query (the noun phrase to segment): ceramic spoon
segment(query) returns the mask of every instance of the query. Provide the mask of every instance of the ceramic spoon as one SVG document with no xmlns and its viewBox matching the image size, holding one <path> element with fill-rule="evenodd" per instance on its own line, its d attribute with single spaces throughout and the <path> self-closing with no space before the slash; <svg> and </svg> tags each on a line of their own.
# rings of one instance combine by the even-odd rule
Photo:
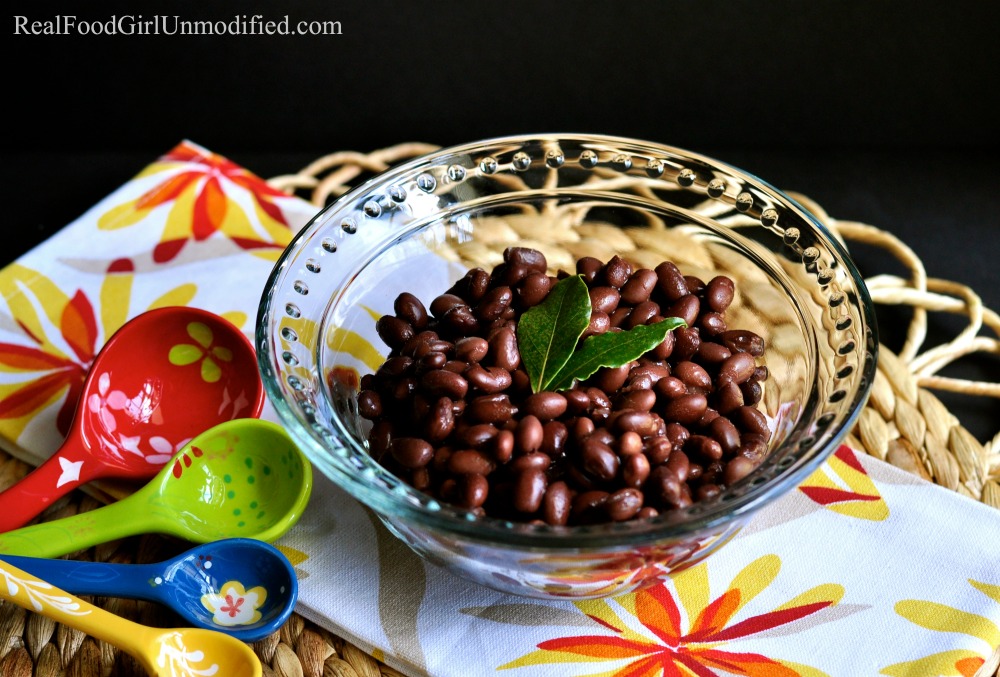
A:
<svg viewBox="0 0 1000 677">
<path fill-rule="evenodd" d="M 152 628 L 132 622 L 74 597 L 52 585 L 10 565 L 0 562 L 0 598 L 74 628 L 117 647 L 136 658 L 150 675 L 167 677 L 181 675 L 258 677 L 263 673 L 260 661 L 251 649 L 242 641 L 220 632 L 198 628 L 172 629 Z"/>
<path fill-rule="evenodd" d="M 257 641 L 278 630 L 292 613 L 297 597 L 297 581 L 293 567 L 284 555 L 271 545 L 255 539 L 232 538 L 197 546 L 169 560 L 153 564 L 118 564 L 0 555 L 1 560 L 75 595 L 91 595 L 140 599 L 157 602 L 169 607 L 191 626 L 223 631 L 245 642 Z"/>
<path fill-rule="evenodd" d="M 259 416 L 265 399 L 252 345 L 237 327 L 218 315 L 191 307 L 168 307 L 142 313 L 123 325 L 106 343 L 89 369 L 70 432 L 62 446 L 42 465 L 0 495 L 0 532 L 21 527 L 44 510 L 51 502 L 75 488 L 94 479 L 114 477 L 148 481 L 184 443 L 217 423 L 236 418 Z"/>
<path fill-rule="evenodd" d="M 200 543 L 234 537 L 241 537 L 272 541 L 284 534 L 299 518 L 308 500 L 312 484 L 312 467 L 281 426 L 259 419 L 238 419 L 217 425 L 193 439 L 147 484 L 128 497 L 108 505 L 69 517 L 33 525 L 0 535 L 0 554 L 55 557 L 108 541 L 145 533 L 161 533 Z"/>
</svg>

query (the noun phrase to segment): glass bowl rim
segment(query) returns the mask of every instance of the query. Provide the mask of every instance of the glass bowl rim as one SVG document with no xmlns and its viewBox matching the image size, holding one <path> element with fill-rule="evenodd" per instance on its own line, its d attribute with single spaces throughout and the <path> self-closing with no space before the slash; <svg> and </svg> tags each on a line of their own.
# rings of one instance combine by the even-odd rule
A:
<svg viewBox="0 0 1000 677">
<path fill-rule="evenodd" d="M 321 208 L 293 238 L 277 260 L 266 283 L 258 309 L 256 335 L 258 365 L 266 391 L 280 419 L 307 454 L 336 485 L 381 516 L 483 544 L 563 552 L 628 547 L 694 536 L 746 518 L 768 503 L 790 491 L 817 469 L 842 443 L 842 439 L 858 420 L 872 388 L 878 353 L 878 331 L 872 302 L 864 281 L 846 249 L 815 216 L 787 194 L 757 176 L 709 156 L 653 141 L 612 135 L 563 133 L 541 133 L 493 137 L 441 148 L 393 166 L 373 176 Z M 364 480 L 363 474 L 330 462 L 332 454 L 294 413 L 277 381 L 282 371 L 270 348 L 271 319 L 278 312 L 271 300 L 287 266 L 329 220 L 329 215 L 367 195 L 377 186 L 388 186 L 422 168 L 452 157 L 481 154 L 488 148 L 566 141 L 614 147 L 627 146 L 695 161 L 724 172 L 766 195 L 808 223 L 825 246 L 833 252 L 857 289 L 859 314 L 863 316 L 869 336 L 859 343 L 872 355 L 857 368 L 848 414 L 837 421 L 826 441 L 800 454 L 795 462 L 779 470 L 764 483 L 749 488 L 728 501 L 712 500 L 709 508 L 688 512 L 703 502 L 647 520 L 568 527 L 556 527 L 508 521 L 490 517 L 474 518 L 466 511 L 440 502 L 408 486 L 405 482 L 372 460 L 376 472 L 399 482 L 422 499 L 415 503 Z M 354 453 L 368 454 L 349 434 L 340 443 Z M 345 431 L 339 421 L 333 421 L 341 434 Z M 686 519 L 678 519 L 676 513 L 684 513 Z M 443 215 L 460 205 L 451 205 Z M 526 195 L 539 193 L 533 188 Z"/>
</svg>

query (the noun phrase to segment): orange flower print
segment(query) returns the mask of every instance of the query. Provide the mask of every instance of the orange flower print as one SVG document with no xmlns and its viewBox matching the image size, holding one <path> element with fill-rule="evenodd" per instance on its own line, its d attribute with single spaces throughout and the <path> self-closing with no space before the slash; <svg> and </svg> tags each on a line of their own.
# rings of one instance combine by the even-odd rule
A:
<svg viewBox="0 0 1000 677">
<path fill-rule="evenodd" d="M 225 235 L 240 248 L 272 258 L 276 257 L 290 241 L 292 235 L 288 222 L 276 200 L 289 197 L 268 185 L 265 181 L 231 161 L 188 142 L 183 142 L 139 174 L 135 180 L 157 175 L 162 179 L 135 199 L 110 209 L 98 219 L 98 228 L 112 230 L 130 226 L 142 220 L 156 209 L 170 204 L 163 235 L 153 251 L 153 261 L 164 264 L 174 259 L 190 241 L 203 241 L 218 233 Z"/>
<path fill-rule="evenodd" d="M 845 445 L 841 445 L 825 464 L 797 488 L 811 500 L 827 509 L 847 516 L 874 521 L 884 521 L 889 515 L 889 509 L 875 485 L 859 461 L 854 451 Z"/>
<path fill-rule="evenodd" d="M 28 345 L 0 342 L 0 370 L 38 374 L 36 376 L 20 383 L 0 397 L 0 419 L 17 419 L 43 408 L 65 394 L 65 398 L 57 413 L 56 422 L 60 434 L 67 435 L 88 369 L 96 354 L 97 329 L 92 306 L 87 296 L 78 290 L 70 300 L 64 305 L 57 328 L 63 342 L 71 348 L 71 354 L 64 354 L 20 321 L 16 320 L 28 340 Z"/>
<path fill-rule="evenodd" d="M 740 645 L 741 641 L 779 627 L 787 634 L 797 622 L 811 616 L 808 627 L 827 620 L 815 615 L 838 604 L 844 593 L 843 587 L 836 584 L 819 585 L 776 607 L 760 613 L 740 613 L 776 579 L 781 562 L 777 555 L 766 555 L 752 562 L 740 571 L 721 595 L 711 599 L 706 562 L 672 576 L 657 585 L 611 599 L 574 602 L 578 609 L 602 628 L 601 633 L 548 639 L 538 644 L 538 649 L 497 668 L 507 669 L 544 664 L 579 664 L 582 671 L 564 674 L 593 675 L 591 664 L 602 663 L 601 677 L 704 677 L 736 675 L 751 677 L 819 677 L 826 674 L 818 669 L 744 650 Z"/>
<path fill-rule="evenodd" d="M 977 646 L 976 650 L 968 648 L 953 649 L 928 655 L 919 659 L 890 665 L 882 669 L 879 673 L 893 677 L 912 677 L 930 675 L 965 677 L 974 677 L 985 663 L 986 658 L 1000 645 L 1000 626 L 984 616 L 935 602 L 920 600 L 902 600 L 895 605 L 895 612 L 907 620 L 930 631 L 963 635 L 971 639 L 969 646 Z M 1000 585 L 993 585 L 969 579 L 969 584 L 1000 605 Z"/>
</svg>

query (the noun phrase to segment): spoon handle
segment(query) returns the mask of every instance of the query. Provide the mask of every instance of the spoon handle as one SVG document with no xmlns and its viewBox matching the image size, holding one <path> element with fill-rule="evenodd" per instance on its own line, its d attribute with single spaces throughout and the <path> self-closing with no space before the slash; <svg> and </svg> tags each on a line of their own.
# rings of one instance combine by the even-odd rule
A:
<svg viewBox="0 0 1000 677">
<path fill-rule="evenodd" d="M 156 565 L 123 564 L 28 557 L 9 555 L 0 555 L 0 560 L 76 595 L 102 596 L 159 601 L 157 590 L 151 583 L 160 572 Z"/>
<path fill-rule="evenodd" d="M 89 475 L 91 465 L 82 460 L 70 460 L 74 458 L 84 459 L 85 450 L 74 442 L 72 435 L 57 452 L 34 470 L 0 494 L 0 533 L 19 528 L 34 518 L 60 497 L 92 479 Z"/>
<path fill-rule="evenodd" d="M 0 562 L 0 598 L 78 630 L 117 647 L 130 654 L 137 657 L 145 651 L 151 639 L 152 631 L 144 626 L 134 623 L 86 602 L 9 564 Z"/>
<path fill-rule="evenodd" d="M 142 489 L 129 497 L 96 509 L 64 518 L 29 526 L 0 535 L 0 553 L 12 555 L 53 558 L 90 547 L 94 545 L 145 532 L 142 519 L 147 519 L 142 509 L 143 501 L 139 499 Z"/>
</svg>

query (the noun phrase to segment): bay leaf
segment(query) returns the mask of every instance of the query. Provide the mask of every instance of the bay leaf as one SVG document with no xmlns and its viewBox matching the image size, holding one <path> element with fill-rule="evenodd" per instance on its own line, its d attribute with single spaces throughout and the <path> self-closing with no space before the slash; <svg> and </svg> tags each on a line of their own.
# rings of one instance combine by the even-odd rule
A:
<svg viewBox="0 0 1000 677">
<path fill-rule="evenodd" d="M 548 389 L 548 383 L 562 369 L 573 353 L 581 336 L 590 323 L 591 305 L 588 288 L 581 275 L 566 277 L 554 285 L 543 302 L 527 310 L 518 321 L 516 336 L 521 359 L 529 378 L 532 391 L 536 393 Z"/>
<path fill-rule="evenodd" d="M 681 318 L 670 317 L 650 325 L 640 325 L 626 331 L 605 333 L 591 336 L 584 340 L 579 350 L 573 353 L 554 377 L 547 382 L 546 390 L 563 390 L 571 388 L 575 381 L 587 379 L 602 367 L 618 367 L 637 359 L 660 344 L 670 331 L 687 325 Z"/>
</svg>

